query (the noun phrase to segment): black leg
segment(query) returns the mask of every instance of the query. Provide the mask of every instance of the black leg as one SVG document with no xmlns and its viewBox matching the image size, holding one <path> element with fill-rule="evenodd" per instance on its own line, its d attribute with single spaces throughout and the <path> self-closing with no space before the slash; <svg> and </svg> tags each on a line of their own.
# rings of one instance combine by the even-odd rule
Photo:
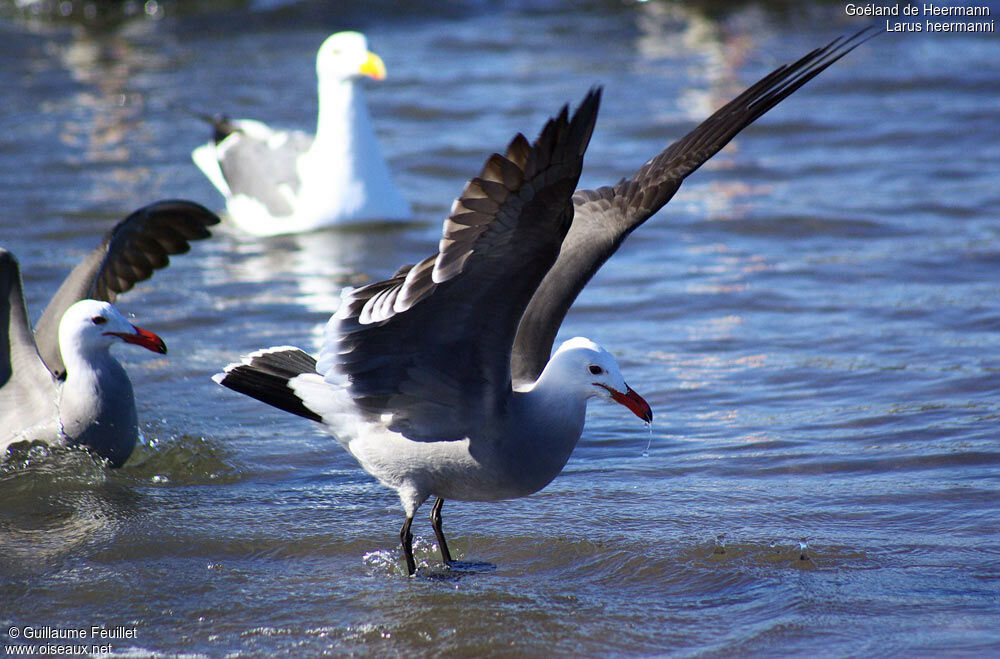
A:
<svg viewBox="0 0 1000 659">
<path fill-rule="evenodd" d="M 437 539 L 442 558 L 445 563 L 450 563 L 452 560 L 442 528 L 441 510 L 444 502 L 443 498 L 438 497 L 435 502 L 432 508 L 430 517 L 431 523 Z"/>
<path fill-rule="evenodd" d="M 414 517 L 408 516 L 400 530 L 400 537 L 402 548 L 407 565 L 408 575 L 412 576 L 415 572 L 416 568 L 412 550 L 412 535 L 410 529 Z"/>
</svg>

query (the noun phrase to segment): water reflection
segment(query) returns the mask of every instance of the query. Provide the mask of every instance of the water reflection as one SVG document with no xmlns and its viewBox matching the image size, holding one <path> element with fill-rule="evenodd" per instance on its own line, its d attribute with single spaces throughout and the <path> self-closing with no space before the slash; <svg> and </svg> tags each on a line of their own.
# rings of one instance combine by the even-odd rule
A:
<svg viewBox="0 0 1000 659">
<path fill-rule="evenodd" d="M 75 92 L 63 102 L 46 110 L 61 117 L 58 138 L 68 149 L 66 163 L 81 170 L 79 192 L 84 198 L 102 203 L 112 200 L 126 200 L 146 195 L 151 169 L 138 163 L 163 155 L 163 147 L 155 145 L 157 139 L 147 122 L 150 100 L 150 76 L 176 68 L 176 63 L 151 22 L 138 21 L 120 30 L 108 32 L 94 32 L 79 28 L 72 29 L 70 42 L 62 43 L 53 38 L 45 48 L 65 69 L 76 83 Z"/>
<path fill-rule="evenodd" d="M 129 519 L 135 517 L 140 508 L 140 498 L 134 489 L 115 483 L 101 464 L 84 451 L 40 446 L 20 446 L 12 449 L 11 454 L 0 466 L 0 490 L 4 494 L 0 512 L 0 574 L 22 574 L 26 571 L 47 568 L 76 552 L 81 547 L 95 542 L 109 544 Z"/>
<path fill-rule="evenodd" d="M 342 290 L 346 287 L 354 287 L 389 276 L 401 265 L 420 258 L 427 249 L 426 242 L 415 235 L 414 228 L 424 229 L 423 224 L 404 225 L 394 224 L 337 227 L 324 231 L 267 238 L 250 237 L 231 227 L 225 228 L 231 249 L 213 256 L 215 260 L 206 270 L 217 283 L 226 282 L 286 284 L 282 286 L 254 288 L 254 299 L 259 302 L 293 303 L 309 311 L 332 314 L 339 305 Z"/>
<path fill-rule="evenodd" d="M 0 3 L 0 12 L 24 20 L 43 23 L 64 21 L 99 28 L 106 28 L 126 22 L 139 19 L 160 19 L 165 15 L 164 6 L 156 0 L 16 0 L 11 3 Z"/>
<path fill-rule="evenodd" d="M 693 86 L 683 89 L 676 103 L 686 119 L 699 122 L 731 99 L 745 87 L 747 82 L 738 72 L 753 51 L 767 37 L 767 21 L 759 16 L 743 22 L 722 24 L 690 6 L 670 3 L 644 3 L 634 15 L 640 34 L 635 43 L 637 53 L 651 72 L 659 72 L 665 60 L 684 64 L 683 79 L 692 81 L 705 80 L 705 87 Z"/>
</svg>

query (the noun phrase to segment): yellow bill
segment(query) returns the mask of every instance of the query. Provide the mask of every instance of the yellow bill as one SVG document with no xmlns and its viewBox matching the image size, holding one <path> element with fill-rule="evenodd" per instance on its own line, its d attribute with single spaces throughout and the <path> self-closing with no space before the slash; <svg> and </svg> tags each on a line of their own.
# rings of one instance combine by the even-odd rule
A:
<svg viewBox="0 0 1000 659">
<path fill-rule="evenodd" d="M 376 80 L 383 80 L 386 76 L 386 69 L 383 60 L 376 54 L 369 51 L 367 54 L 367 58 L 360 68 L 360 73 Z"/>
</svg>

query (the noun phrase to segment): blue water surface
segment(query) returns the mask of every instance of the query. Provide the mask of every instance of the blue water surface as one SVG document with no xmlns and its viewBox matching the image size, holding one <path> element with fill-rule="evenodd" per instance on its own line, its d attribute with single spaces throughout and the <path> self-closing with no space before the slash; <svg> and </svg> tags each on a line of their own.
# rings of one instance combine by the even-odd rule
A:
<svg viewBox="0 0 1000 659">
<path fill-rule="evenodd" d="M 583 438 L 562 475 L 538 495 L 499 504 L 448 502 L 444 521 L 458 569 L 441 566 L 424 512 L 415 524 L 419 577 L 406 579 L 396 541 L 402 513 L 394 493 L 381 487 L 315 425 L 223 389 L 209 380 L 222 366 L 261 346 L 292 344 L 314 352 L 343 287 L 383 278 L 436 250 L 442 220 L 466 179 L 520 130 L 531 137 L 563 103 L 576 104 L 593 84 L 604 85 L 604 99 L 581 186 L 614 184 L 772 69 L 868 23 L 846 15 L 843 4 L 633 2 L 393 3 L 125 3 L 125 9 L 59 19 L 6 5 L 0 21 L 0 243 L 21 261 L 30 313 L 36 319 L 61 280 L 117 219 L 154 200 L 182 196 L 221 211 L 222 199 L 189 160 L 210 131 L 181 106 L 308 129 L 315 123 L 314 51 L 330 32 L 361 28 L 388 66 L 388 79 L 367 86 L 371 112 L 397 181 L 416 211 L 415 223 L 257 240 L 227 226 L 120 299 L 119 306 L 171 346 L 167 357 L 119 349 L 136 388 L 144 442 L 123 469 L 112 472 L 78 451 L 22 450 L 0 467 L 0 626 L 11 645 L 10 628 L 134 627 L 134 638 L 112 641 L 116 653 L 190 655 L 331 654 L 506 656 L 600 655 L 988 655 L 1000 652 L 1000 442 L 998 436 L 1000 373 L 1000 45 L 995 34 L 888 33 L 860 47 L 760 120 L 689 179 L 670 205 L 635 233 L 583 291 L 559 336 L 587 335 L 615 353 L 629 382 L 655 409 L 652 433 L 620 406 L 592 404 Z"/>
</svg>

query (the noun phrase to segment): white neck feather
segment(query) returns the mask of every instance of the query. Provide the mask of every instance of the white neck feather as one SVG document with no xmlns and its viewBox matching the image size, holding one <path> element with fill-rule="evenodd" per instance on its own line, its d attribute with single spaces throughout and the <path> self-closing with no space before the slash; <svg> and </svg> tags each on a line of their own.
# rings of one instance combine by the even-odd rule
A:
<svg viewBox="0 0 1000 659">
<path fill-rule="evenodd" d="M 535 382 L 515 392 L 510 418 L 516 419 L 519 427 L 508 431 L 508 437 L 516 443 L 524 443 L 522 450 L 535 455 L 534 468 L 538 471 L 539 487 L 543 486 L 560 472 L 578 442 L 583 430 L 589 393 L 568 377 L 565 369 L 553 358 Z"/>
<path fill-rule="evenodd" d="M 301 207 L 318 209 L 318 214 L 342 215 L 355 218 L 399 219 L 409 217 L 409 208 L 393 184 L 388 166 L 380 150 L 366 105 L 361 84 L 353 79 L 319 81 L 319 115 L 315 142 L 303 159 L 305 166 L 300 168 L 302 178 Z"/>
<path fill-rule="evenodd" d="M 98 395 L 99 390 L 106 388 L 108 381 L 113 382 L 123 377 L 128 385 L 128 378 L 119 362 L 110 353 L 109 346 L 103 344 L 97 345 L 84 343 L 77 337 L 71 337 L 60 341 L 60 348 L 66 368 L 66 379 L 62 388 L 62 397 L 65 402 L 68 397 L 74 399 L 79 404 L 86 405 L 89 399 Z"/>
<path fill-rule="evenodd" d="M 318 88 L 319 101 L 316 140 L 328 148 L 338 144 L 344 152 L 362 154 L 373 152 L 378 155 L 378 148 L 375 140 L 374 129 L 366 105 L 363 88 L 359 82 L 352 79 L 320 80 Z"/>
<path fill-rule="evenodd" d="M 94 365 L 98 365 L 108 360 L 114 360 L 109 351 L 110 346 L 106 343 L 96 343 L 85 341 L 80 334 L 64 329 L 63 325 L 60 325 L 59 340 L 60 351 L 67 370 L 67 378 L 74 373 L 84 373 L 93 369 Z"/>
</svg>

